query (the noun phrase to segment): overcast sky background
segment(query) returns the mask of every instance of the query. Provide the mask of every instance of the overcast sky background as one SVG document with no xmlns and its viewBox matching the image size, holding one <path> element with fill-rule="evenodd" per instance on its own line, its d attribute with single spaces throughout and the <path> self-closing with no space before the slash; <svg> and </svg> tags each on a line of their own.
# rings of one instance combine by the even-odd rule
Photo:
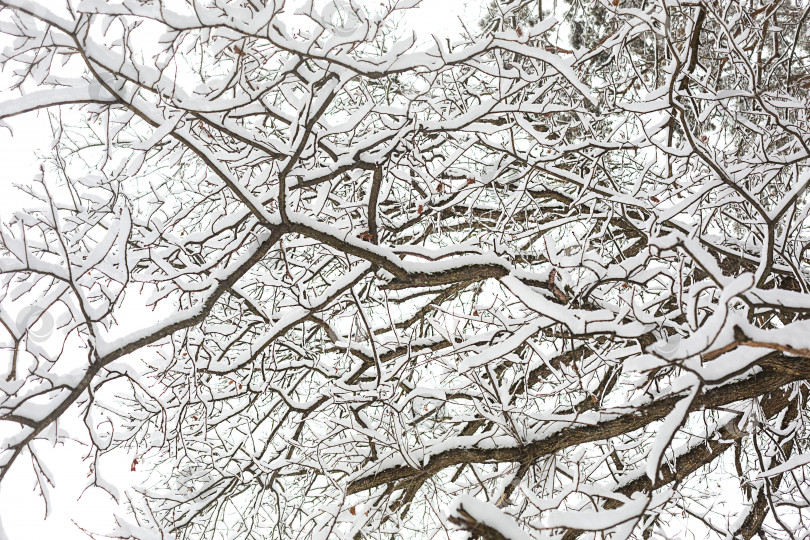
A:
<svg viewBox="0 0 810 540">
<path fill-rule="evenodd" d="M 37 447 L 56 479 L 49 519 L 44 519 L 45 508 L 37 489 L 29 458 L 17 462 L 0 490 L 0 540 L 28 540 L 53 539 L 76 540 L 89 538 L 78 526 L 88 527 L 98 532 L 108 531 L 113 524 L 113 513 L 117 507 L 110 496 L 97 487 L 83 491 L 88 479 L 89 461 L 82 461 L 87 449 L 72 441 L 54 448 L 42 443 Z M 35 154 L 46 154 L 50 149 L 52 138 L 47 116 L 44 112 L 24 115 L 6 120 L 13 130 L 13 135 L 6 129 L 0 127 L 0 220 L 7 221 L 13 212 L 26 205 L 26 197 L 14 188 L 12 184 L 28 184 L 39 170 L 39 162 Z M 481 17 L 489 0 L 422 0 L 421 6 L 407 13 L 402 23 L 402 30 L 416 32 L 421 43 L 427 42 L 431 35 L 454 36 L 462 31 L 461 19 L 472 25 Z M 121 489 L 139 485 L 146 478 L 142 470 L 131 472 L 130 467 L 134 455 L 119 454 L 109 456 L 101 466 L 105 476 Z M 736 486 L 728 485 L 726 508 L 738 510 L 741 503 L 741 494 Z M 690 533 L 699 539 L 703 534 L 701 527 L 696 521 L 687 520 L 689 530 L 682 531 L 684 538 Z M 0 73 L 0 103 L 14 95 L 4 91 L 8 86 L 7 74 Z M 82 425 L 69 426 L 69 430 L 81 437 Z M 288 9 L 293 9 L 304 0 L 287 0 Z M 557 5 L 558 10 L 566 10 L 566 4 L 561 0 Z"/>
<path fill-rule="evenodd" d="M 0 540 L 36 540 L 50 538 L 64 540 L 85 540 L 89 537 L 77 526 L 90 527 L 99 533 L 114 526 L 113 515 L 116 505 L 108 494 L 96 487 L 83 491 L 88 479 L 87 473 L 90 462 L 81 460 L 88 450 L 77 443 L 69 441 L 54 447 L 41 443 L 37 446 L 41 458 L 46 459 L 55 480 L 48 520 L 44 519 L 45 507 L 35 482 L 29 458 L 18 461 L 9 473 L 0 490 Z M 0 128 L 0 220 L 7 221 L 14 211 L 24 208 L 28 200 L 13 184 L 29 184 L 40 168 L 36 153 L 45 154 L 51 149 L 52 137 L 47 115 L 43 112 L 23 115 L 5 120 L 13 129 L 13 135 L 8 129 Z M 423 0 L 419 7 L 406 13 L 401 28 L 416 32 L 420 42 L 425 43 L 431 35 L 454 36 L 463 30 L 459 19 L 474 25 L 484 10 L 487 0 Z M 130 472 L 132 455 L 109 456 L 101 466 L 105 469 L 105 476 L 122 488 L 139 484 L 144 478 L 142 471 Z M 0 72 L 0 103 L 15 95 L 6 91 L 9 85 L 7 75 Z M 294 9 L 297 0 L 288 0 L 287 5 Z M 81 426 L 72 426 L 71 430 L 81 430 Z"/>
</svg>

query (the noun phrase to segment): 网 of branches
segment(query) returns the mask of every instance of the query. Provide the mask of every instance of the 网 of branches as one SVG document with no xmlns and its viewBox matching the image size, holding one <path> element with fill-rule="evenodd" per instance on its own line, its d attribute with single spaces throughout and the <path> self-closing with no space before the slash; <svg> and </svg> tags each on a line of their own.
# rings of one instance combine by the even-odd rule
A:
<svg viewBox="0 0 810 540">
<path fill-rule="evenodd" d="M 47 500 L 51 475 L 39 449 L 66 435 L 68 418 L 83 420 L 93 456 L 133 449 L 150 476 L 110 534 L 123 538 L 432 538 L 461 530 L 483 539 L 676 536 L 804 538 L 809 532 L 807 379 L 810 375 L 810 241 L 808 91 L 810 83 L 808 6 L 792 1 L 632 0 L 573 2 L 559 20 L 539 11 L 538 2 L 497 2 L 462 35 L 420 41 L 409 32 L 411 0 L 362 6 L 355 2 L 69 0 L 0 0 L 4 72 L 12 83 L 2 94 L 0 116 L 16 126 L 37 111 L 53 126 L 53 147 L 37 178 L 22 185 L 32 203 L 5 219 L 0 235 L 0 315 L 6 344 L 0 383 L 0 486 L 11 469 L 32 467 Z M 110 487 L 96 467 L 89 481 Z"/>
</svg>

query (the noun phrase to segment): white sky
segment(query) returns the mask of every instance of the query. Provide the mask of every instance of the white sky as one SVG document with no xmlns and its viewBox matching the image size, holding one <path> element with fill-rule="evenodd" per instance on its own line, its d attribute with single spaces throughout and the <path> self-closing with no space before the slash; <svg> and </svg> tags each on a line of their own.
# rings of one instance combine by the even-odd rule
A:
<svg viewBox="0 0 810 540">
<path fill-rule="evenodd" d="M 27 184 L 37 171 L 39 166 L 35 154 L 37 150 L 47 150 L 51 142 L 51 135 L 46 113 L 30 113 L 22 116 L 5 120 L 13 129 L 13 137 L 8 129 L 0 128 L 0 195 L 0 217 L 4 220 L 8 219 L 9 213 L 19 208 L 26 198 L 17 190 L 13 188 L 13 184 Z M 4 93 L 0 91 L 0 101 L 5 101 Z M 0 76 L 0 80 L 5 77 Z"/>
<path fill-rule="evenodd" d="M 62 540 L 87 540 L 87 536 L 76 525 L 91 527 L 100 532 L 112 526 L 116 506 L 111 497 L 100 489 L 89 489 L 82 494 L 88 480 L 89 461 L 81 461 L 87 450 L 77 443 L 70 442 L 53 448 L 40 444 L 41 457 L 46 458 L 55 478 L 56 488 L 52 490 L 51 504 L 48 520 L 44 519 L 45 508 L 34 479 L 29 458 L 17 461 L 0 488 L 0 540 L 35 540 L 47 538 L 58 538 Z M 40 167 L 35 153 L 45 154 L 49 149 L 52 139 L 46 112 L 18 116 L 6 120 L 13 130 L 13 135 L 5 128 L 0 129 L 0 220 L 7 221 L 13 212 L 25 206 L 27 198 L 14 188 L 12 184 L 29 184 Z M 460 33 L 463 29 L 458 17 L 468 21 L 476 21 L 488 0 L 423 0 L 419 7 L 408 12 L 402 22 L 403 27 L 416 32 L 421 41 L 429 40 L 431 34 L 450 36 Z M 131 455 L 121 455 L 108 458 L 106 477 L 122 487 L 138 483 L 142 477 L 140 472 L 130 472 Z M 0 73 L 0 102 L 15 96 L 5 91 L 8 86 L 6 75 Z M 295 0 L 288 0 L 288 6 L 294 9 Z"/>
<path fill-rule="evenodd" d="M 76 525 L 91 527 L 102 533 L 111 526 L 116 505 L 108 494 L 99 489 L 90 489 L 81 494 L 88 480 L 89 461 L 81 461 L 86 450 L 77 443 L 69 443 L 48 449 L 46 443 L 38 446 L 55 477 L 56 486 L 53 493 L 49 519 L 45 520 L 42 498 L 38 495 L 29 460 L 24 459 L 17 462 L 0 489 L 0 540 L 35 540 L 49 538 L 68 540 L 85 540 L 89 538 Z M 13 135 L 6 129 L 0 128 L 0 219 L 7 220 L 13 212 L 25 204 L 26 197 L 12 188 L 12 184 L 28 184 L 40 167 L 35 152 L 46 153 L 51 145 L 51 133 L 45 112 L 24 115 L 6 120 L 13 130 Z M 460 33 L 463 28 L 458 18 L 476 23 L 489 0 L 422 0 L 422 5 L 408 12 L 402 22 L 402 28 L 416 32 L 422 42 L 429 40 L 431 34 L 450 36 Z M 104 466 L 106 477 L 121 488 L 138 484 L 144 477 L 142 471 L 130 472 L 130 466 L 133 455 L 122 454 L 109 457 Z M 728 489 L 730 507 L 740 508 L 739 490 Z M 7 85 L 4 75 L 0 73 L 0 103 L 13 96 L 3 92 Z M 288 5 L 292 10 L 298 0 L 288 0 Z M 701 528 L 697 526 L 693 532 L 699 538 Z M 687 519 L 689 526 L 694 523 Z"/>
</svg>

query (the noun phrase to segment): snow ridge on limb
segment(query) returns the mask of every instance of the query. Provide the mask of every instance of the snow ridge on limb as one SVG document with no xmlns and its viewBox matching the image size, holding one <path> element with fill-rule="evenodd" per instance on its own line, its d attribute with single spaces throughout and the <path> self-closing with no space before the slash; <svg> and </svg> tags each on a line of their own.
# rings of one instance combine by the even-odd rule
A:
<svg viewBox="0 0 810 540">
<path fill-rule="evenodd" d="M 448 511 L 448 520 L 475 535 L 494 540 L 526 540 L 530 538 L 516 522 L 495 505 L 481 501 L 469 495 L 461 495 L 454 500 Z"/>
</svg>

